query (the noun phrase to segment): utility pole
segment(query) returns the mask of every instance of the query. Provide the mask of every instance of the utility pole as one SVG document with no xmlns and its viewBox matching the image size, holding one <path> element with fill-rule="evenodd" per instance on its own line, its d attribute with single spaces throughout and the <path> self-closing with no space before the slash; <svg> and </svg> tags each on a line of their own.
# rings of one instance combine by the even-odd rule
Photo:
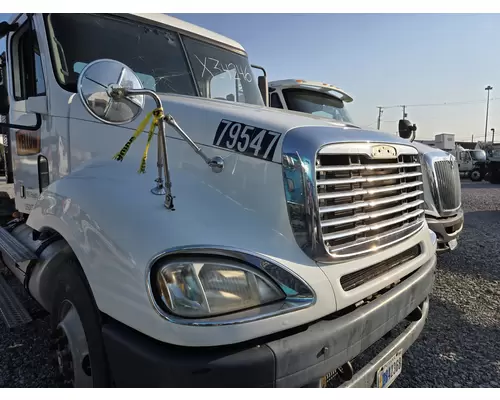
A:
<svg viewBox="0 0 500 400">
<path fill-rule="evenodd" d="M 492 144 L 494 144 L 494 138 L 495 132 L 495 128 L 491 128 L 492 134 Z"/>
<path fill-rule="evenodd" d="M 381 116 L 383 112 L 383 107 L 379 107 L 381 106 L 377 107 L 379 109 L 377 123 L 377 130 L 380 130 L 381 118 Z"/>
<path fill-rule="evenodd" d="M 406 106 L 404 105 L 402 105 L 403 114 L 403 118 L 404 120 L 407 116 L 406 111 Z"/>
<path fill-rule="evenodd" d="M 472 143 L 474 143 L 474 134 L 472 134 L 471 144 Z"/>
<path fill-rule="evenodd" d="M 488 85 L 485 89 L 487 92 L 487 103 L 486 112 L 485 131 L 484 142 L 486 145 L 487 141 L 487 136 L 488 122 L 489 104 L 490 96 L 490 92 L 493 88 L 492 86 Z"/>
</svg>

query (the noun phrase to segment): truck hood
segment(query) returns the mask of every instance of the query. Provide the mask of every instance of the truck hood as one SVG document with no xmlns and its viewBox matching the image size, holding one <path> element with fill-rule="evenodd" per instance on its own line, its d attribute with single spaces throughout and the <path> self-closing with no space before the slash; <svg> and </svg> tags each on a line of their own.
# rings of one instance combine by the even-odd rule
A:
<svg viewBox="0 0 500 400">
<path fill-rule="evenodd" d="M 331 136 L 331 142 L 337 142 L 362 141 L 394 143 L 413 146 L 414 144 L 395 135 L 377 131 L 365 130 L 332 121 L 311 117 L 306 114 L 292 113 L 272 108 L 231 102 L 227 101 L 168 94 L 160 96 L 163 102 L 164 112 L 172 115 L 181 127 L 197 144 L 213 147 L 224 146 L 225 139 L 218 142 L 217 138 L 226 125 L 227 121 L 232 124 L 240 124 L 243 128 L 236 127 L 235 131 L 240 130 L 247 126 L 254 128 L 249 130 L 250 134 L 260 132 L 262 129 L 280 134 L 273 156 L 267 160 L 281 163 L 281 152 L 283 140 L 288 132 L 298 127 L 307 135 L 315 135 L 319 130 L 324 137 L 327 128 L 327 136 Z M 145 111 L 149 112 L 155 108 L 153 101 L 146 99 Z M 172 137 L 180 137 L 177 133 L 167 126 L 167 136 Z"/>
<path fill-rule="evenodd" d="M 442 153 L 442 155 L 446 155 L 450 154 L 446 152 L 445 151 L 438 148 L 432 147 L 422 143 L 414 141 L 412 144 L 419 152 L 419 153 L 423 155 L 429 153 Z"/>
</svg>

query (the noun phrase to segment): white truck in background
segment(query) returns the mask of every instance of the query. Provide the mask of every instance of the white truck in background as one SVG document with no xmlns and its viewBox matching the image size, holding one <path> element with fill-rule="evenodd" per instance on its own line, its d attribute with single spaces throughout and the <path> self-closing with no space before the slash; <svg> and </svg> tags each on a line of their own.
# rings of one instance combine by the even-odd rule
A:
<svg viewBox="0 0 500 400">
<path fill-rule="evenodd" d="M 9 274 L 0 279 L 0 311 L 8 327 L 30 322 L 30 317 L 8 284 L 17 281 L 51 314 L 53 357 L 63 386 L 78 387 L 372 387 L 388 387 L 404 368 L 404 353 L 418 337 L 426 321 L 436 265 L 436 238 L 424 219 L 421 166 L 417 151 L 406 140 L 379 132 L 347 128 L 302 114 L 283 113 L 265 106 L 262 96 L 268 90 L 265 75 L 255 79 L 244 48 L 233 40 L 162 14 L 15 14 L 9 23 L 0 23 L 0 38 L 7 40 L 0 91 L 0 113 L 8 118 L 1 126 L 8 135 L 12 157 L 16 213 L 0 230 L 0 257 Z M 351 362 L 362 353 L 372 361 L 355 370 Z M 390 338 L 390 332 L 403 325 L 402 333 Z"/>
<path fill-rule="evenodd" d="M 483 180 L 486 174 L 486 151 L 479 149 L 466 149 L 460 145 L 456 144 L 454 149 L 450 153 L 456 158 L 458 165 L 460 174 L 475 182 Z"/>
<path fill-rule="evenodd" d="M 440 149 L 454 156 L 457 162 L 460 175 L 476 182 L 484 179 L 486 172 L 486 153 L 480 149 L 466 149 L 459 144 L 455 142 L 455 134 L 449 133 L 436 134 L 434 143 L 436 148 Z"/>
<path fill-rule="evenodd" d="M 455 158 L 448 153 L 414 141 L 414 132 L 408 132 L 404 137 L 409 139 L 413 134 L 412 144 L 418 151 L 423 168 L 425 172 L 423 176 L 426 220 L 429 226 L 436 234 L 438 239 L 438 252 L 445 252 L 457 248 L 459 235 L 463 228 L 464 217 L 461 202 L 461 187 Z M 333 85 L 321 82 L 297 79 L 287 79 L 269 82 L 269 105 L 275 108 L 282 109 L 292 112 L 305 113 L 321 118 L 329 120 L 336 126 L 344 126 L 357 129 L 346 108 L 346 104 L 351 103 L 354 99 L 343 90 Z M 400 125 L 405 131 L 409 124 L 407 120 L 401 120 Z M 349 132 L 356 132 L 350 128 Z"/>
</svg>

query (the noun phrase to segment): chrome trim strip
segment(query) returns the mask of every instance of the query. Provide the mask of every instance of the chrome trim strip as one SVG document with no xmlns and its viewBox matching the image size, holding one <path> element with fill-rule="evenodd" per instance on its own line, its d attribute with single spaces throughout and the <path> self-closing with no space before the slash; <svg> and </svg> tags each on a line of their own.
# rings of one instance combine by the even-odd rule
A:
<svg viewBox="0 0 500 400">
<path fill-rule="evenodd" d="M 408 226 L 404 227 L 382 234 L 361 242 L 352 244 L 347 246 L 343 246 L 337 250 L 333 249 L 330 250 L 330 255 L 337 260 L 343 260 L 352 258 L 354 253 L 357 257 L 358 256 L 376 252 L 387 247 L 397 244 L 420 231 L 424 225 L 424 220 L 422 219 Z"/>
<path fill-rule="evenodd" d="M 379 134 L 385 138 L 380 142 L 376 139 L 372 141 L 367 139 L 367 137 L 371 137 L 378 136 L 375 132 L 358 130 L 364 134 L 364 143 L 358 141 L 353 135 L 351 143 L 337 143 L 336 135 L 332 135 L 328 143 L 320 148 L 317 154 L 322 155 L 332 154 L 330 155 L 338 155 L 342 154 L 349 155 L 354 155 L 361 154 L 373 159 L 371 151 L 372 147 L 381 144 L 387 144 L 395 148 L 397 156 L 402 154 L 413 155 L 418 155 L 418 151 L 407 142 L 397 144 L 399 138 L 396 136 L 391 136 L 387 134 Z M 351 133 L 355 133 L 351 129 Z M 394 138 L 394 142 L 390 140 Z"/>
<path fill-rule="evenodd" d="M 387 227 L 391 225 L 399 223 L 411 218 L 417 217 L 425 212 L 422 208 L 417 210 L 398 217 L 386 220 L 382 222 L 371 225 L 365 226 L 336 233 L 324 234 L 322 238 L 326 241 L 329 240 L 333 240 L 356 235 L 361 233 L 380 230 L 379 229 Z"/>
<path fill-rule="evenodd" d="M 182 325 L 201 326 L 219 326 L 232 325 L 252 322 L 273 317 L 313 306 L 316 302 L 317 297 L 313 288 L 309 285 L 297 274 L 285 266 L 259 253 L 226 246 L 204 245 L 191 245 L 171 248 L 161 252 L 151 258 L 146 269 L 146 285 L 149 301 L 157 313 L 163 318 L 170 322 Z M 282 279 L 278 275 L 282 271 L 293 277 L 304 288 L 300 290 L 309 292 L 309 296 L 288 297 L 283 301 L 229 314 L 208 318 L 184 318 L 166 312 L 158 305 L 153 293 L 151 283 L 151 272 L 156 263 L 162 259 L 183 255 L 214 256 L 227 257 L 242 262 L 247 263 L 269 275 L 279 285 Z M 293 290 L 299 291 L 297 287 Z"/>
<path fill-rule="evenodd" d="M 423 191 L 420 190 L 400 195 L 376 200 L 362 201 L 346 205 L 331 206 L 323 207 L 318 208 L 320 214 L 335 212 L 352 210 L 359 208 L 374 207 L 399 201 L 422 195 Z"/>
<path fill-rule="evenodd" d="M 357 183 L 377 182 L 380 181 L 397 179 L 401 179 L 420 176 L 423 174 L 420 172 L 412 172 L 408 173 L 405 173 L 388 175 L 372 176 L 364 178 L 363 177 L 357 178 L 329 179 L 331 180 L 320 180 L 317 182 L 317 186 L 326 185 L 337 185 Z"/>
<path fill-rule="evenodd" d="M 320 193 L 318 196 L 318 200 L 339 198 L 346 197 L 350 197 L 359 195 L 370 194 L 368 195 L 378 194 L 386 192 L 402 190 L 419 186 L 423 185 L 423 181 L 415 181 L 417 182 L 412 182 L 390 186 L 381 187 L 377 188 L 363 189 L 355 189 L 351 191 L 344 191 L 328 193 Z"/>
<path fill-rule="evenodd" d="M 383 164 L 361 165 L 339 166 L 325 166 L 317 167 L 316 170 L 318 172 L 324 172 L 347 171 L 360 171 L 365 170 L 370 171 L 380 169 L 386 169 L 407 168 L 418 167 L 422 166 L 418 163 L 393 163 L 391 164 Z"/>
<path fill-rule="evenodd" d="M 326 220 L 321 222 L 321 227 L 337 226 L 349 223 L 356 222 L 372 218 L 373 219 L 386 215 L 390 215 L 390 214 L 403 211 L 410 208 L 416 207 L 424 203 L 424 201 L 420 199 L 413 202 L 404 204 L 396 207 L 384 210 L 371 212 L 371 213 L 358 214 L 358 215 L 350 217 L 339 218 L 331 220 Z"/>
</svg>

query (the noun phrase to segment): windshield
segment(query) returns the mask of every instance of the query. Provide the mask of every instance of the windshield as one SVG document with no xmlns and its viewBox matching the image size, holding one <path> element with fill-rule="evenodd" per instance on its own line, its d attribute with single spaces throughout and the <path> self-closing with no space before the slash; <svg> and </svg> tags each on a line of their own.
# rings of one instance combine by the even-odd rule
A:
<svg viewBox="0 0 500 400">
<path fill-rule="evenodd" d="M 485 151 L 481 150 L 472 150 L 471 149 L 470 154 L 473 160 L 478 161 L 485 161 L 486 159 L 486 155 Z"/>
<path fill-rule="evenodd" d="M 347 123 L 353 123 L 345 107 L 345 104 L 339 99 L 328 94 L 304 89 L 284 89 L 282 92 L 289 110 L 302 112 Z"/>
<path fill-rule="evenodd" d="M 75 92 L 79 74 L 88 63 L 98 59 L 111 59 L 119 61 L 130 67 L 138 76 L 145 88 L 161 93 L 171 93 L 212 98 L 258 105 L 264 105 L 261 95 L 247 58 L 239 54 L 201 41 L 186 37 L 174 31 L 149 25 L 115 16 L 88 14 L 46 14 L 45 19 L 55 75 L 59 83 L 68 91 Z"/>
<path fill-rule="evenodd" d="M 494 158 L 500 157 L 500 149 L 490 149 L 488 152 L 488 157 L 496 157 Z"/>
</svg>

